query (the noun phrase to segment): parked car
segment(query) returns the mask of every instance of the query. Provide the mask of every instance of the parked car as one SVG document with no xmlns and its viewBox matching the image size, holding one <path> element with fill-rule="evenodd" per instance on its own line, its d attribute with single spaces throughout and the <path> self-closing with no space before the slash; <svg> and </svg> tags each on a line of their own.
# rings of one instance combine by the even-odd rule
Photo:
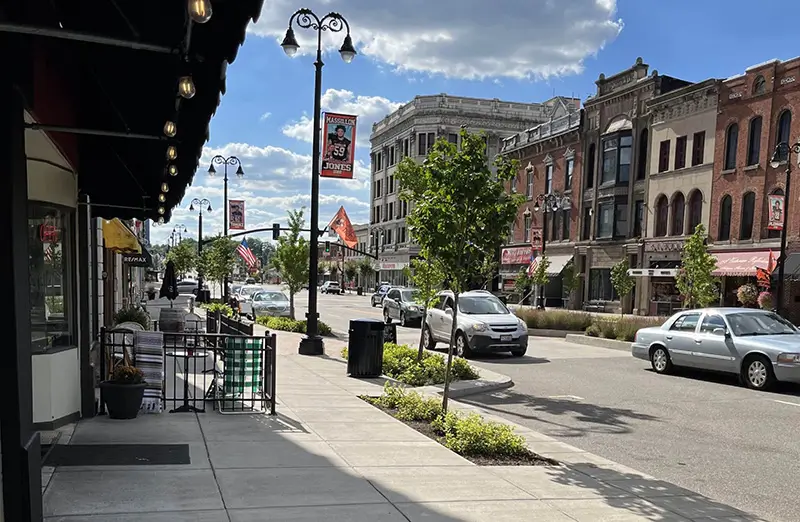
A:
<svg viewBox="0 0 800 522">
<path fill-rule="evenodd" d="M 236 307 L 238 307 L 240 314 L 246 316 L 252 316 L 252 310 L 251 301 L 254 294 L 264 290 L 261 286 L 255 285 L 242 285 L 235 294 L 232 294 L 232 299 Z"/>
<path fill-rule="evenodd" d="M 406 288 L 391 288 L 382 301 L 384 319 L 387 324 L 391 323 L 394 318 L 400 321 L 401 326 L 406 326 L 410 323 L 421 323 L 423 319 L 423 307 L 416 302 L 417 290 Z"/>
<path fill-rule="evenodd" d="M 338 282 L 334 281 L 325 281 L 320 288 L 320 292 L 326 294 L 341 294 L 342 291 Z"/>
<path fill-rule="evenodd" d="M 472 290 L 459 295 L 459 306 L 456 323 L 455 353 L 459 356 L 468 358 L 479 352 L 490 353 L 509 352 L 517 358 L 525 355 L 528 345 L 528 325 L 515 315 L 493 294 L 485 290 Z M 452 291 L 444 291 L 437 295 L 438 303 L 433 307 L 428 309 L 423 332 L 423 345 L 428 349 L 434 349 L 437 342 L 449 343 L 453 323 L 454 297 Z"/>
<path fill-rule="evenodd" d="M 196 296 L 198 292 L 198 281 L 190 279 L 183 279 L 177 283 L 177 289 L 179 294 L 191 294 Z M 209 288 L 204 283 L 204 289 Z"/>
<path fill-rule="evenodd" d="M 654 372 L 661 374 L 668 373 L 676 367 L 688 367 L 739 375 L 742 384 L 754 389 L 768 389 L 778 381 L 800 383 L 800 330 L 787 320 L 770 311 L 745 308 L 707 308 L 677 312 L 659 327 L 644 328 L 639 330 L 632 345 L 632 355 L 637 358 L 650 361 Z"/>
<path fill-rule="evenodd" d="M 384 298 L 388 292 L 392 287 L 391 285 L 387 284 L 382 284 L 378 289 L 371 297 L 370 299 L 372 307 L 381 306 Z"/>
<path fill-rule="evenodd" d="M 256 282 L 255 278 L 249 277 L 245 279 L 245 284 L 248 285 L 255 285 L 256 283 Z"/>
<path fill-rule="evenodd" d="M 252 313 L 256 316 L 290 317 L 290 305 L 289 298 L 283 292 L 277 291 L 262 291 L 255 293 L 252 297 Z"/>
</svg>

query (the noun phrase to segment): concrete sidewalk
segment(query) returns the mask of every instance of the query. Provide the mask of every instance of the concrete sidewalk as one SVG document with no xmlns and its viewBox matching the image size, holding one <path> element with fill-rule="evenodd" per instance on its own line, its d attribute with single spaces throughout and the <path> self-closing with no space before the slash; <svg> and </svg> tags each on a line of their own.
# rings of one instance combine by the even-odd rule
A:
<svg viewBox="0 0 800 522">
<path fill-rule="evenodd" d="M 68 522 L 164 522 L 347 521 L 355 522 L 390 521 L 574 521 L 754 521 L 759 519 L 520 427 L 532 450 L 566 463 L 555 467 L 478 467 L 356 397 L 357 393 L 380 394 L 382 379 L 358 380 L 347 378 L 343 361 L 331 356 L 303 357 L 295 354 L 301 335 L 279 332 L 278 380 L 278 416 L 255 415 L 224 416 L 217 413 L 145 415 L 127 422 L 100 418 L 79 422 L 70 439 L 73 444 L 128 443 L 189 444 L 191 465 L 64 468 L 53 469 L 43 497 L 46 520 Z M 337 355 L 344 343 L 327 339 L 326 352 Z M 477 410 L 455 403 L 455 407 Z"/>
</svg>

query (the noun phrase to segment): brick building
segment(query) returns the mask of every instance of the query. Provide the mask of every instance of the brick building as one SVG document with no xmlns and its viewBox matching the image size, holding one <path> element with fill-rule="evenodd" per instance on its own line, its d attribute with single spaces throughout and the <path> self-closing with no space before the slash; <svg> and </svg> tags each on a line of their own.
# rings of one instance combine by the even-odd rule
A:
<svg viewBox="0 0 800 522">
<path fill-rule="evenodd" d="M 745 282 L 755 282 L 756 267 L 767 267 L 770 251 L 777 260 L 780 252 L 780 230 L 769 229 L 769 195 L 783 195 L 785 188 L 784 165 L 774 170 L 770 165 L 770 159 L 777 144 L 781 142 L 795 143 L 800 135 L 800 121 L 795 113 L 800 105 L 800 57 L 786 61 L 774 60 L 748 68 L 744 73 L 724 80 L 721 85 L 716 130 L 712 208 L 710 224 L 711 250 L 718 259 L 717 275 L 723 279 L 723 303 L 733 305 L 736 301 L 736 289 Z M 786 204 L 790 219 L 788 229 L 788 251 L 800 251 L 800 220 L 794 218 L 800 209 L 795 195 Z M 797 289 L 786 296 L 786 303 L 794 303 L 798 293 Z"/>
<path fill-rule="evenodd" d="M 563 269 L 573 261 L 575 240 L 578 229 L 578 221 L 571 202 L 580 188 L 581 156 L 580 138 L 582 121 L 579 99 L 562 98 L 554 107 L 548 121 L 503 140 L 501 152 L 520 162 L 520 169 L 509 189 L 525 195 L 527 200 L 520 208 L 516 219 L 509 232 L 509 239 L 501 249 L 500 272 L 504 291 L 512 290 L 520 270 L 527 269 L 531 262 L 532 244 L 539 253 L 540 243 L 533 238 L 544 238 L 545 250 L 551 263 L 549 267 L 550 284 L 545 288 L 546 305 L 550 307 L 562 306 L 567 296 L 563 290 L 561 276 Z M 552 195 L 557 203 L 555 207 L 544 204 L 540 196 Z M 548 225 L 544 230 L 545 211 Z"/>
</svg>

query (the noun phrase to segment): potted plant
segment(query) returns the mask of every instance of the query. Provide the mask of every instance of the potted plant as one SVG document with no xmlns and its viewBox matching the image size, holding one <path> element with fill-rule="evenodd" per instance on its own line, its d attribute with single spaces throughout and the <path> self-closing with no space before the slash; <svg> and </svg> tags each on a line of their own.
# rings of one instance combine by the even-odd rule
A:
<svg viewBox="0 0 800 522">
<path fill-rule="evenodd" d="M 758 296 L 757 300 L 759 305 L 761 309 L 770 310 L 774 310 L 774 299 L 772 294 L 768 291 L 762 291 Z"/>
<path fill-rule="evenodd" d="M 114 419 L 131 419 L 136 418 L 141 406 L 146 385 L 142 371 L 125 362 L 114 369 L 111 379 L 100 383 L 100 387 L 103 393 L 103 399 L 108 410 L 109 418 Z"/>
<path fill-rule="evenodd" d="M 118 325 L 127 322 L 132 322 L 140 324 L 146 331 L 149 327 L 150 323 L 150 318 L 146 311 L 140 308 L 134 307 L 130 307 L 126 308 L 123 308 L 117 311 L 114 315 L 114 324 Z"/>
<path fill-rule="evenodd" d="M 737 290 L 737 299 L 743 306 L 747 307 L 751 307 L 757 304 L 758 292 L 757 287 L 753 284 L 745 284 L 740 286 Z"/>
</svg>

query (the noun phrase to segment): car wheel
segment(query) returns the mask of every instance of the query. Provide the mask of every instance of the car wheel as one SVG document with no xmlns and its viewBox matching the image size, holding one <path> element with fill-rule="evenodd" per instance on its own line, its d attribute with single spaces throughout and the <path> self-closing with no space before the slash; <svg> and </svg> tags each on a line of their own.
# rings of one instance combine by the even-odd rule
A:
<svg viewBox="0 0 800 522">
<path fill-rule="evenodd" d="M 513 350 L 510 352 L 513 357 L 521 357 L 525 355 L 527 351 L 527 348 L 523 348 L 525 349 Z"/>
<path fill-rule="evenodd" d="M 472 350 L 469 346 L 468 340 L 463 332 L 458 332 L 456 336 L 455 350 L 455 354 L 459 357 L 467 359 L 472 358 L 473 354 Z"/>
<path fill-rule="evenodd" d="M 405 317 L 405 313 L 401 311 L 400 314 L 399 318 L 400 324 L 402 327 L 406 327 L 407 326 L 407 322 Z"/>
<path fill-rule="evenodd" d="M 665 374 L 671 372 L 673 366 L 668 352 L 666 348 L 661 346 L 657 346 L 652 349 L 650 355 L 651 365 L 654 371 L 659 374 Z"/>
<path fill-rule="evenodd" d="M 743 365 L 742 378 L 746 386 L 752 389 L 761 390 L 766 390 L 772 387 L 775 381 L 774 373 L 771 362 L 765 357 L 760 355 L 756 355 L 747 359 Z"/>
<path fill-rule="evenodd" d="M 384 308 L 383 312 L 384 320 L 386 324 L 391 324 L 392 322 L 392 320 L 390 316 L 389 315 L 389 310 Z"/>
<path fill-rule="evenodd" d="M 376 307 L 377 306 L 373 298 L 371 298 L 371 305 L 372 307 Z"/>
<path fill-rule="evenodd" d="M 428 325 L 423 325 L 423 347 L 427 350 L 434 350 L 436 346 L 436 342 Z"/>
</svg>

